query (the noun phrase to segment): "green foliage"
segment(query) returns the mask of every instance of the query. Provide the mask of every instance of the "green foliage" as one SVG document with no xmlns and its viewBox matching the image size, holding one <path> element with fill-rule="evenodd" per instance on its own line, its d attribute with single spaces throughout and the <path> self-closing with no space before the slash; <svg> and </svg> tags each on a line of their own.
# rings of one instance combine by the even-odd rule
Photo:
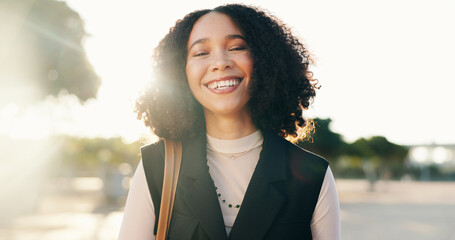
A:
<svg viewBox="0 0 455 240">
<path fill-rule="evenodd" d="M 396 177 L 401 176 L 404 171 L 404 160 L 407 154 L 408 149 L 402 146 L 389 142 L 384 136 L 375 136 L 367 139 L 361 138 L 352 143 L 346 143 L 340 134 L 333 132 L 330 128 L 331 119 L 320 119 L 316 118 L 315 132 L 312 141 L 308 142 L 300 142 L 298 145 L 324 157 L 335 163 L 331 166 L 336 172 L 345 177 L 360 177 L 359 173 L 363 172 L 367 162 L 369 167 L 374 167 L 379 172 L 390 174 Z"/>
<path fill-rule="evenodd" d="M 396 162 L 402 162 L 406 156 L 408 151 L 405 147 L 389 142 L 385 137 L 381 136 L 374 136 L 368 139 L 361 138 L 352 143 L 350 149 L 350 155 L 358 156 L 368 158 L 378 157 L 388 164 Z"/>
<path fill-rule="evenodd" d="M 140 147 L 143 145 L 139 141 L 129 144 L 123 142 L 121 138 L 111 138 L 107 139 L 103 138 L 79 138 L 66 136 L 61 138 L 60 136 L 62 144 L 60 156 L 61 163 L 65 166 L 88 171 L 97 170 L 100 166 L 107 165 L 117 165 L 121 163 L 128 163 L 135 167 L 140 159 Z"/>
<path fill-rule="evenodd" d="M 48 95 L 58 96 L 62 90 L 75 95 L 83 102 L 91 98 L 95 98 L 101 81 L 87 59 L 83 46 L 83 40 L 86 35 L 83 22 L 79 14 L 69 8 L 65 2 L 53 0 L 22 0 L 18 1 L 2 0 L 0 4 L 6 14 L 4 19 L 7 23 L 0 23 L 0 35 L 5 36 L 2 47 L 5 52 L 0 52 L 1 57 L 0 62 L 6 67 L 0 70 L 10 81 L 0 82 L 0 89 L 13 89 L 15 93 L 20 95 L 26 87 L 37 88 L 37 98 L 43 98 Z M 13 83 L 17 88 L 10 87 Z M 2 29 L 3 25 L 8 26 Z"/>
</svg>

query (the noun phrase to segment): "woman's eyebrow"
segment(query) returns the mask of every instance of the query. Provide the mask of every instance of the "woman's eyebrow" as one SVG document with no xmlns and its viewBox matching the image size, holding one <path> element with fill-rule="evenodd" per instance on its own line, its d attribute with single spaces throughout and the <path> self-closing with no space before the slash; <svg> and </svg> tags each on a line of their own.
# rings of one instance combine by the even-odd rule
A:
<svg viewBox="0 0 455 240">
<path fill-rule="evenodd" d="M 191 50 L 192 47 L 197 44 L 201 44 L 206 42 L 210 39 L 206 38 L 203 38 L 199 39 L 193 42 L 188 49 L 189 50 Z"/>
<path fill-rule="evenodd" d="M 245 40 L 244 36 L 236 34 L 232 35 L 229 35 L 224 38 L 228 40 L 237 39 L 241 39 L 245 41 Z"/>
<path fill-rule="evenodd" d="M 188 50 L 192 50 L 190 49 L 197 44 L 202 44 L 210 40 L 208 39 L 210 38 L 203 38 L 199 39 L 195 41 L 189 46 Z M 244 36 L 236 34 L 231 34 L 233 35 L 227 35 L 225 38 L 226 40 L 241 39 L 245 41 L 245 40 Z"/>
</svg>

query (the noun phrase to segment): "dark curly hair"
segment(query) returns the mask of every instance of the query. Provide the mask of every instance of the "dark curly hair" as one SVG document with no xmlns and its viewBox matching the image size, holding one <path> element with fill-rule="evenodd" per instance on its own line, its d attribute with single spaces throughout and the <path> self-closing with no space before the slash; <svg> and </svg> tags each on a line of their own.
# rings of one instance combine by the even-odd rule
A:
<svg viewBox="0 0 455 240">
<path fill-rule="evenodd" d="M 144 90 L 136 101 L 135 111 L 148 127 L 159 137 L 177 140 L 189 137 L 193 137 L 200 133 L 205 133 L 205 121 L 202 107 L 193 96 L 189 87 L 185 71 L 187 55 L 187 42 L 194 24 L 202 16 L 210 12 L 216 12 L 228 15 L 242 32 L 252 54 L 254 63 L 250 88 L 250 98 L 248 105 L 253 123 L 261 131 L 270 130 L 283 137 L 295 142 L 309 136 L 313 128 L 312 122 L 303 118 L 302 111 L 308 108 L 317 88 L 317 81 L 313 79 L 313 74 L 308 69 L 309 65 L 313 62 L 307 50 L 303 45 L 279 19 L 255 7 L 236 4 L 230 4 L 217 7 L 211 10 L 198 10 L 187 15 L 177 23 L 161 41 L 154 51 L 154 80 L 151 85 Z"/>
</svg>

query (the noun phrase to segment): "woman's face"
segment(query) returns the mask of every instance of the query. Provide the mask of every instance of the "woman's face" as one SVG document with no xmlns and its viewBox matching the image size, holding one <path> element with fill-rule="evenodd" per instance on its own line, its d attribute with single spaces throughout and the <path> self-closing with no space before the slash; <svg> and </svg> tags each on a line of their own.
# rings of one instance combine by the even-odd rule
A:
<svg viewBox="0 0 455 240">
<path fill-rule="evenodd" d="M 186 68 L 186 73 L 190 88 L 194 96 L 203 107 L 206 114 L 223 115 L 249 114 L 246 105 L 250 97 L 248 89 L 251 79 L 253 64 L 251 53 L 242 33 L 227 15 L 215 12 L 210 12 L 199 19 L 194 25 L 189 37 L 187 45 L 188 54 Z"/>
</svg>

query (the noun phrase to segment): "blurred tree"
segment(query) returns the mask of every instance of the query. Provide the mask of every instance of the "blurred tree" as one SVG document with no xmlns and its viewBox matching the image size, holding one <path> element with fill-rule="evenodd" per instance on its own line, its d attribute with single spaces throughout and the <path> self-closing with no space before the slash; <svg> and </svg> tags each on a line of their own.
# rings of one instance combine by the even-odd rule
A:
<svg viewBox="0 0 455 240">
<path fill-rule="evenodd" d="M 390 142 L 384 137 L 382 136 L 374 136 L 369 139 L 368 142 L 371 149 L 375 154 L 376 155 L 384 159 L 387 159 L 387 161 L 398 161 L 404 158 L 407 152 L 404 148 L 400 146 Z"/>
<path fill-rule="evenodd" d="M 330 128 L 331 119 L 325 119 L 315 118 L 315 131 L 310 141 L 300 142 L 298 144 L 299 146 L 322 156 L 332 161 L 336 161 L 332 166 L 332 170 L 341 176 L 350 177 L 354 177 L 351 173 L 356 172 L 355 176 L 359 177 L 359 172 L 363 172 L 361 177 L 365 176 L 373 184 L 377 179 L 378 173 L 384 177 L 393 177 L 397 178 L 403 174 L 405 168 L 404 161 L 408 150 L 404 147 L 390 142 L 383 136 L 376 136 L 366 139 L 361 137 L 352 143 L 346 143 L 340 134 L 333 132 Z"/>
<path fill-rule="evenodd" d="M 345 149 L 344 154 L 351 156 L 363 158 L 369 158 L 374 157 L 374 153 L 372 149 L 370 148 L 370 144 L 368 140 L 364 138 L 359 138 L 354 142 L 350 144 L 347 145 Z"/>
<path fill-rule="evenodd" d="M 123 163 L 127 163 L 136 166 L 140 159 L 139 150 L 143 143 L 139 141 L 129 144 L 124 143 L 121 138 L 80 138 L 68 136 L 61 136 L 59 140 L 63 143 L 60 154 L 61 164 L 68 167 L 73 168 L 73 170 L 85 172 L 97 172 L 103 164 L 116 165 Z"/>
<path fill-rule="evenodd" d="M 373 153 L 381 159 L 381 170 L 383 177 L 387 178 L 396 177 L 400 176 L 403 172 L 404 166 L 405 166 L 404 161 L 408 151 L 408 149 L 402 146 L 389 142 L 385 137 L 381 136 L 374 136 L 369 139 L 369 146 Z"/>
<path fill-rule="evenodd" d="M 374 136 L 368 139 L 362 138 L 357 140 L 346 148 L 346 155 L 358 157 L 364 159 L 364 163 L 368 166 L 374 166 L 379 172 L 380 170 L 382 176 L 386 178 L 399 177 L 403 173 L 405 166 L 404 162 L 408 151 L 405 147 L 389 142 L 385 137 L 381 136 Z"/>
<path fill-rule="evenodd" d="M 48 95 L 58 96 L 61 90 L 76 95 L 82 102 L 91 98 L 95 98 L 100 84 L 100 80 L 87 59 L 83 46 L 83 40 L 86 35 L 83 22 L 79 15 L 64 2 L 53 0 L 0 0 L 0 33 L 1 37 L 0 44 L 0 86 L 1 92 L 0 103 L 7 101 L 26 103 L 42 99 Z M 28 101 L 23 101 L 24 95 L 28 96 Z"/>
<path fill-rule="evenodd" d="M 360 138 L 351 144 L 347 145 L 344 153 L 348 156 L 359 159 L 361 163 L 361 168 L 365 177 L 370 183 L 369 188 L 372 191 L 374 188 L 374 184 L 378 179 L 378 172 L 380 163 L 380 159 L 376 155 L 371 146 L 370 141 L 364 138 Z"/>
<path fill-rule="evenodd" d="M 342 138 L 340 134 L 333 132 L 330 128 L 331 119 L 323 119 L 318 118 L 314 119 L 315 125 L 315 131 L 310 141 L 299 142 L 298 145 L 305 149 L 313 152 L 327 158 L 331 160 L 335 160 L 343 151 L 344 147 L 346 144 Z"/>
</svg>

